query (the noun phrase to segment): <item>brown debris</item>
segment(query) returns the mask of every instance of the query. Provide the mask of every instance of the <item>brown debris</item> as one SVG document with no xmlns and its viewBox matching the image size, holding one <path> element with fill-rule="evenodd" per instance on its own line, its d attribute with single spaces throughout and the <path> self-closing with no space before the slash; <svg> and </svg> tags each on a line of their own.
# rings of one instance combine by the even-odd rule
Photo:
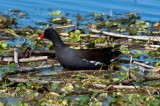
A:
<svg viewBox="0 0 160 106">
<path fill-rule="evenodd" d="M 155 23 L 154 26 L 155 29 L 158 29 L 160 26 L 160 24 L 159 23 Z"/>
<path fill-rule="evenodd" d="M 154 73 L 160 72 L 160 66 L 158 66 L 158 67 L 153 69 L 153 70 L 150 71 Z"/>
</svg>

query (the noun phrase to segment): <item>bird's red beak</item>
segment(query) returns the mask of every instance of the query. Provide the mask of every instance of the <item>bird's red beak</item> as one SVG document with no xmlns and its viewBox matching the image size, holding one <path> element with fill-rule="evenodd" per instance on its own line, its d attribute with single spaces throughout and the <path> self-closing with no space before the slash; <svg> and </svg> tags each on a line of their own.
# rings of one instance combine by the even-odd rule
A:
<svg viewBox="0 0 160 106">
<path fill-rule="evenodd" d="M 40 40 L 43 38 L 44 38 L 44 33 L 37 39 Z"/>
</svg>

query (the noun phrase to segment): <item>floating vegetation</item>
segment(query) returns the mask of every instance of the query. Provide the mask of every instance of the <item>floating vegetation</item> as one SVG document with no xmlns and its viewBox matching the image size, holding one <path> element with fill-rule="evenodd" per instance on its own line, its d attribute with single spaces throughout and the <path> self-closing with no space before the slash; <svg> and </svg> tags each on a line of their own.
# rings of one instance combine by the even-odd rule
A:
<svg viewBox="0 0 160 106">
<path fill-rule="evenodd" d="M 4 49 L 8 48 L 7 47 L 7 43 L 4 41 L 0 41 L 0 47 Z"/>
<path fill-rule="evenodd" d="M 54 13 L 48 13 L 48 15 L 53 16 L 55 16 L 60 17 L 61 15 L 61 10 L 57 10 L 57 11 L 52 12 Z"/>
<path fill-rule="evenodd" d="M 1 15 L 0 18 L 0 29 L 7 28 L 16 28 L 17 26 L 16 27 L 17 23 L 14 18 L 11 18 L 8 16 Z"/>
<path fill-rule="evenodd" d="M 159 44 L 160 38 L 160 33 L 159 22 L 155 23 L 141 20 L 141 17 L 135 13 L 116 15 L 112 14 L 112 16 L 101 13 L 100 14 L 94 13 L 86 17 L 79 14 L 75 16 L 75 20 L 71 20 L 68 14 L 64 16 L 61 10 L 59 10 L 48 13 L 49 21 L 47 22 L 37 22 L 38 28 L 30 26 L 17 28 L 18 23 L 16 19 L 9 16 L 1 15 L 0 18 L 0 70 L 1 74 L 0 83 L 1 84 L 0 93 L 7 97 L 4 101 L 0 97 L 0 105 L 15 105 L 6 99 L 12 97 L 18 100 L 16 104 L 17 106 L 40 105 L 81 105 L 91 105 L 100 106 L 105 104 L 110 106 L 119 105 L 151 105 L 156 106 L 160 105 L 160 82 L 159 84 L 160 76 L 160 64 L 159 60 L 160 48 Z M 115 49 L 120 49 L 123 54 L 121 55 L 119 59 L 111 64 L 107 70 L 86 70 L 76 71 L 66 70 L 61 67 L 56 57 L 53 45 L 50 41 L 42 40 L 38 41 L 39 34 L 44 32 L 38 29 L 45 29 L 53 25 L 58 32 L 65 44 L 71 48 L 78 49 L 111 47 L 115 47 Z M 24 16 L 23 12 L 19 10 L 12 10 L 11 12 Z M 72 25 L 72 23 L 76 23 L 76 25 Z"/>
<path fill-rule="evenodd" d="M 51 19 L 51 21 L 54 25 L 55 24 L 65 25 L 73 23 L 72 22 L 72 20 L 68 19 L 65 17 L 59 17 L 61 18 Z"/>
</svg>

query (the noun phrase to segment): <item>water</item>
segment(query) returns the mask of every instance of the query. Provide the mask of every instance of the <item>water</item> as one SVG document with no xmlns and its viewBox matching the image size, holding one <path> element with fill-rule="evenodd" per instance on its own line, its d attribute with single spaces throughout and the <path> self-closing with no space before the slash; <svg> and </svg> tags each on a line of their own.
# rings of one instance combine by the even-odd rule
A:
<svg viewBox="0 0 160 106">
<path fill-rule="evenodd" d="M 63 13 L 71 12 L 73 14 L 89 14 L 93 12 L 97 13 L 101 13 L 110 14 L 110 11 L 118 13 L 126 14 L 130 12 L 137 12 L 141 16 L 141 20 L 159 22 L 160 18 L 160 12 L 159 14 L 160 6 L 160 0 L 76 0 L 78 1 L 74 0 L 0 0 L 0 12 L 2 12 L 4 14 L 8 14 L 8 11 L 11 10 L 21 10 L 23 14 L 28 14 L 28 16 L 26 16 L 23 18 L 18 19 L 19 26 L 24 27 L 29 25 L 32 26 L 38 26 L 34 24 L 36 23 L 34 22 L 48 22 L 48 19 L 51 17 L 47 15 L 49 14 L 47 13 L 52 12 L 58 10 L 62 10 Z M 16 45 L 20 45 L 23 40 L 16 39 Z M 6 99 L 9 101 L 13 103 L 14 104 L 16 104 L 18 101 Z M 12 44 L 12 41 L 7 41 L 7 43 Z"/>
<path fill-rule="evenodd" d="M 53 11 L 57 10 L 61 10 L 64 12 L 69 12 L 82 14 L 86 14 L 94 12 L 97 13 L 101 13 L 110 14 L 110 10 L 117 13 L 124 13 L 135 12 L 139 13 L 142 18 L 142 20 L 153 21 L 158 22 L 160 18 L 159 9 L 160 11 L 160 1 L 158 0 L 97 0 L 77 0 L 79 1 L 71 0 L 26 0 L 0 0 L 0 11 L 7 14 L 8 10 L 13 10 L 18 9 L 23 11 L 27 11 L 29 14 L 29 18 L 31 19 L 25 18 L 21 19 L 22 28 L 23 27 L 29 25 L 34 25 L 33 21 L 36 22 L 47 21 L 48 17 L 49 19 L 48 13 L 50 12 L 49 9 L 50 9 Z"/>
</svg>

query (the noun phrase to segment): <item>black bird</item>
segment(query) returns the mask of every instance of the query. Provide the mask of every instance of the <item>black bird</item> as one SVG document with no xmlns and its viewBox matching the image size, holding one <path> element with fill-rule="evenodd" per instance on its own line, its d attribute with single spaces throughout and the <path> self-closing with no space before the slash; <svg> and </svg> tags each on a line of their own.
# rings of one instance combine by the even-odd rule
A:
<svg viewBox="0 0 160 106">
<path fill-rule="evenodd" d="M 96 49 L 72 49 L 65 45 L 61 39 L 58 33 L 52 28 L 49 28 L 44 31 L 44 32 L 38 39 L 46 38 L 47 39 L 51 40 L 55 48 L 55 52 L 56 56 L 57 57 L 59 62 L 64 68 L 72 70 L 89 70 L 100 69 L 102 67 L 101 63 L 102 63 L 106 64 L 106 68 L 105 66 L 106 69 L 110 63 L 117 59 L 118 57 L 121 53 L 120 51 L 112 51 L 113 47 L 104 48 Z"/>
</svg>

